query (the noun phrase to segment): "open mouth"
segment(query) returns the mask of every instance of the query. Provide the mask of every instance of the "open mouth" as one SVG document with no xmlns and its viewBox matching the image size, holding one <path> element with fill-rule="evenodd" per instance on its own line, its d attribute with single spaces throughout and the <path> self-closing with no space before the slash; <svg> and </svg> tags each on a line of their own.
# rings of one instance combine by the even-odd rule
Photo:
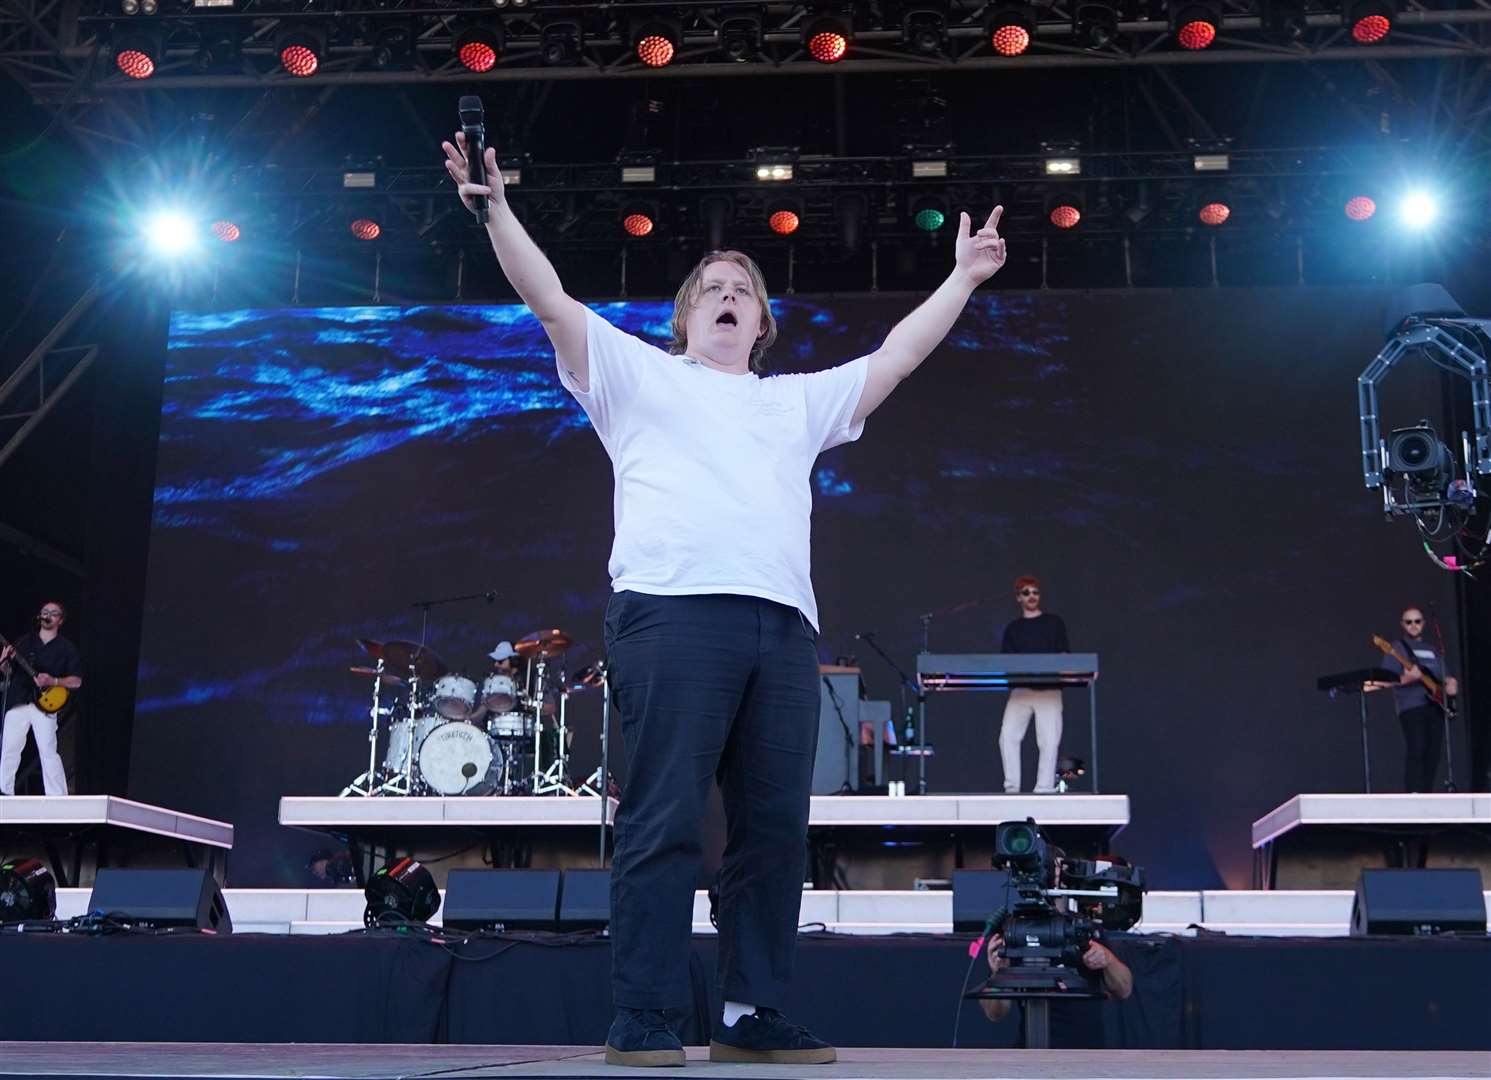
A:
<svg viewBox="0 0 1491 1080">
<path fill-rule="evenodd" d="M 727 311 L 720 314 L 717 318 L 716 325 L 727 325 L 734 326 L 738 325 L 737 318 L 733 312 Z"/>
</svg>

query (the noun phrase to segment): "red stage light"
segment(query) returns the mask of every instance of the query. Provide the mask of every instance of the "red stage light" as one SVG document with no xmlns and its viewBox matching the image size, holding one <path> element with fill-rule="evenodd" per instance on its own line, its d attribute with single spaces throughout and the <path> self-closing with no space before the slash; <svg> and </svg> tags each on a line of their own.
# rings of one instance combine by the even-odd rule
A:
<svg viewBox="0 0 1491 1080">
<path fill-rule="evenodd" d="M 1025 27 L 1015 24 L 1005 24 L 995 28 L 991 35 L 991 44 L 995 51 L 1005 56 L 1018 56 L 1028 49 L 1031 39 L 1030 33 Z"/>
<path fill-rule="evenodd" d="M 796 212 L 783 209 L 771 214 L 768 221 L 770 228 L 779 235 L 790 235 L 796 232 L 800 225 L 800 218 Z"/>
<path fill-rule="evenodd" d="M 238 240 L 241 235 L 241 230 L 235 223 L 225 220 L 214 221 L 211 227 L 212 232 L 219 240 L 230 243 Z"/>
<path fill-rule="evenodd" d="M 1387 37 L 1391 29 L 1391 21 L 1387 16 L 1380 14 L 1370 14 L 1356 20 L 1352 26 L 1351 34 L 1354 40 L 1362 44 L 1370 44 L 1378 42 Z"/>
<path fill-rule="evenodd" d="M 1069 204 L 1061 204 L 1054 207 L 1050 212 L 1049 219 L 1054 226 L 1063 229 L 1069 229 L 1075 227 L 1081 219 L 1081 214 L 1077 207 Z"/>
<path fill-rule="evenodd" d="M 1230 208 L 1227 204 L 1219 202 L 1210 202 L 1201 207 L 1198 215 L 1203 224 L 1210 226 L 1218 226 L 1224 223 L 1230 216 Z"/>
<path fill-rule="evenodd" d="M 1356 196 L 1349 199 L 1345 205 L 1345 214 L 1350 220 L 1359 222 L 1368 220 L 1376 213 L 1376 203 L 1368 196 Z"/>
<path fill-rule="evenodd" d="M 641 62 L 647 66 L 654 67 L 666 66 L 675 56 L 675 44 L 662 34 L 650 34 L 641 38 L 636 45 L 636 53 Z"/>
<path fill-rule="evenodd" d="M 649 235 L 654 230 L 654 222 L 651 217 L 644 213 L 634 212 L 625 216 L 622 223 L 624 229 L 627 234 L 634 237 L 641 237 Z"/>
<path fill-rule="evenodd" d="M 842 59 L 847 50 L 848 39 L 840 32 L 828 30 L 821 30 L 811 36 L 807 44 L 808 50 L 813 59 L 822 63 L 833 63 Z"/>
<path fill-rule="evenodd" d="M 1180 45 L 1184 48 L 1190 50 L 1198 50 L 1208 47 L 1215 39 L 1217 32 L 1216 26 L 1211 22 L 1197 19 L 1186 23 L 1177 31 L 1177 38 Z"/>
<path fill-rule="evenodd" d="M 116 57 L 116 64 L 121 72 L 130 78 L 143 79 L 150 77 L 155 72 L 155 62 L 147 53 L 134 49 L 120 50 Z"/>
<path fill-rule="evenodd" d="M 494 67 L 497 61 L 497 53 L 490 43 L 483 41 L 469 41 L 461 46 L 458 53 L 458 57 L 463 66 L 472 72 L 483 73 L 489 71 Z"/>
<path fill-rule="evenodd" d="M 354 236 L 360 240 L 367 241 L 376 240 L 381 234 L 381 226 L 376 222 L 369 219 L 357 219 L 350 223 L 350 230 Z"/>
<path fill-rule="evenodd" d="M 306 45 L 297 43 L 287 45 L 280 51 L 280 60 L 285 71 L 296 77 L 311 77 L 319 67 L 319 57 L 313 49 Z"/>
</svg>

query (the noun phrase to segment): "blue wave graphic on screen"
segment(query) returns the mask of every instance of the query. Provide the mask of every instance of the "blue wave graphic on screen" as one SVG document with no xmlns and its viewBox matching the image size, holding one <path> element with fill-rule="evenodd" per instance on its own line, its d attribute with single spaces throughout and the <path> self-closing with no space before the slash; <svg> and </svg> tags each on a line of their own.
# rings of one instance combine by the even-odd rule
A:
<svg viewBox="0 0 1491 1080">
<path fill-rule="evenodd" d="M 556 379 L 552 348 L 538 320 L 520 304 L 176 312 L 170 327 L 154 514 L 151 595 L 138 707 L 143 712 L 221 708 L 247 699 L 290 723 L 364 723 L 366 712 L 346 668 L 365 660 L 351 643 L 359 636 L 419 636 L 406 604 L 422 595 L 485 589 L 516 566 L 553 600 L 501 611 L 508 624 L 484 626 L 477 612 L 443 611 L 435 624 L 442 650 L 476 653 L 452 665 L 468 670 L 484 662 L 468 641 L 518 635 L 536 626 L 591 619 L 606 601 L 604 570 L 610 539 L 609 466 L 582 410 Z M 927 363 L 1012 364 L 1012 385 L 1062 377 L 1053 347 L 1066 340 L 1061 314 L 1048 299 L 988 295 L 974 298 L 949 343 Z M 905 304 L 856 305 L 854 319 L 814 300 L 791 297 L 772 302 L 780 333 L 769 360 L 777 371 L 815 370 L 874 351 Z M 812 483 L 819 502 L 855 516 L 881 514 L 901 500 L 894 478 L 858 474 L 842 447 L 820 458 Z M 607 321 L 664 347 L 670 336 L 672 301 L 595 304 Z M 197 637 L 170 624 L 208 594 L 226 624 L 210 655 L 190 657 Z M 987 405 L 989 415 L 1028 411 L 1018 393 Z M 240 634 L 270 639 L 237 655 Z"/>
</svg>

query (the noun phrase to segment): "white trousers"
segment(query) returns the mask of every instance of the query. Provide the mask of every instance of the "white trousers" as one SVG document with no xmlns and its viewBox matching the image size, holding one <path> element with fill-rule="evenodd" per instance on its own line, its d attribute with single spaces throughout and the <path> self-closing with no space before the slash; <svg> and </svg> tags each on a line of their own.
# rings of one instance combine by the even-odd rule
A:
<svg viewBox="0 0 1491 1080">
<path fill-rule="evenodd" d="M 46 796 L 64 796 L 68 794 L 65 769 L 57 749 L 57 717 L 53 714 L 47 714 L 32 703 L 11 708 L 5 713 L 0 741 L 0 795 L 14 795 L 15 779 L 28 731 L 33 733 L 38 747 Z"/>
<path fill-rule="evenodd" d="M 1035 722 L 1038 760 L 1035 792 L 1053 792 L 1056 788 L 1055 772 L 1062 729 L 1062 692 L 1058 690 L 1014 689 L 1010 693 L 1003 715 L 999 744 L 1004 776 L 1004 791 L 1014 793 L 1021 789 L 1021 745 L 1032 718 Z"/>
</svg>

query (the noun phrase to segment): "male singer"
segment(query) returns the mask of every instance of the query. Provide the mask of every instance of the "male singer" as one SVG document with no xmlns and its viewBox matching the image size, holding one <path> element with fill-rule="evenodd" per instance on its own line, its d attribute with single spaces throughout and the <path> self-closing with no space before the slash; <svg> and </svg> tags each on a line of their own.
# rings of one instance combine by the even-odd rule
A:
<svg viewBox="0 0 1491 1080">
<path fill-rule="evenodd" d="M 488 185 L 470 184 L 463 137 L 444 145 L 448 169 L 469 209 L 478 195 L 488 200 L 487 231 L 505 275 L 542 324 L 555 349 L 560 381 L 582 406 L 613 463 L 615 535 L 609 568 L 614 590 L 605 617 L 605 640 L 628 761 L 628 778 L 615 823 L 611 919 L 615 1018 L 607 1037 L 606 1060 L 613 1065 L 684 1065 L 684 1052 L 663 1011 L 691 1002 L 688 968 L 693 892 L 701 856 L 700 824 L 709 786 L 719 778 L 726 813 L 727 839 L 720 876 L 719 980 L 724 1009 L 711 1038 L 710 1060 L 755 1063 L 834 1062 L 835 1049 L 781 1016 L 794 961 L 818 712 L 817 610 L 809 574 L 810 473 L 820 451 L 859 438 L 865 419 L 947 334 L 974 289 L 1004 265 L 1006 248 L 998 233 L 999 207 L 976 232 L 962 214 L 951 275 L 869 355 L 820 373 L 761 377 L 777 329 L 760 269 L 740 252 L 709 252 L 685 279 L 676 296 L 668 351 L 623 332 L 566 294 L 556 272 L 507 206 L 493 149 L 483 157 Z"/>
</svg>

